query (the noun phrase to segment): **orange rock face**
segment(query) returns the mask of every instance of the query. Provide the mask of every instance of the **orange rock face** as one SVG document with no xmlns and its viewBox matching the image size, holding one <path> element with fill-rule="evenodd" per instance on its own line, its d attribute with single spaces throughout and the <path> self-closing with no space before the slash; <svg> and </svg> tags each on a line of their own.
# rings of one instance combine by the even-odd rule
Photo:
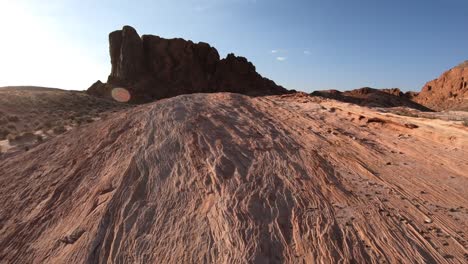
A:
<svg viewBox="0 0 468 264">
<path fill-rule="evenodd" d="M 429 82 L 424 86 L 422 90 L 414 99 L 417 102 L 425 106 L 435 110 L 468 110 L 468 60 L 458 66 L 442 74 L 439 78 Z"/>
</svg>

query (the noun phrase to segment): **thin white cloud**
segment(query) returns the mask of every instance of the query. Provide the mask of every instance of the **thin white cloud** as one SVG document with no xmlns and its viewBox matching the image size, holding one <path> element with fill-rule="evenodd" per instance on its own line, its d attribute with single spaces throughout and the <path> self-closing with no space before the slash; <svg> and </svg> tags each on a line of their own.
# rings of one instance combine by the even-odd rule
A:
<svg viewBox="0 0 468 264">
<path fill-rule="evenodd" d="M 271 50 L 271 53 L 275 54 L 279 52 L 279 50 Z"/>
<path fill-rule="evenodd" d="M 279 61 L 283 61 L 287 60 L 287 57 L 276 57 L 276 60 Z"/>
<path fill-rule="evenodd" d="M 308 56 L 309 55 L 311 55 L 311 52 L 309 50 L 305 50 L 304 53 L 304 54 Z"/>
</svg>

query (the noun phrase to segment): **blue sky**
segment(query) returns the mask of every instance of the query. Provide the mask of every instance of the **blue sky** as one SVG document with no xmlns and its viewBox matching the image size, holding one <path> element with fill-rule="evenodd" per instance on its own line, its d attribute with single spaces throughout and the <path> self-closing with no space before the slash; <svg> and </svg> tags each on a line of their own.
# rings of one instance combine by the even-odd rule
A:
<svg viewBox="0 0 468 264">
<path fill-rule="evenodd" d="M 161 0 L 157 1 L 63 0 L 0 0 L 0 22 L 4 28 L 0 45 L 0 85 L 38 85 L 83 90 L 98 79 L 105 80 L 110 70 L 107 34 L 127 24 L 135 27 L 140 34 L 153 34 L 168 38 L 177 37 L 207 42 L 216 47 L 223 57 L 230 52 L 246 57 L 255 64 L 261 74 L 288 88 L 310 92 L 321 89 L 351 89 L 366 86 L 381 88 L 398 87 L 404 90 L 418 90 L 428 81 L 437 77 L 444 71 L 468 59 L 468 0 L 395 0 L 391 1 L 375 0 L 310 0 L 306 1 L 250 0 Z"/>
</svg>

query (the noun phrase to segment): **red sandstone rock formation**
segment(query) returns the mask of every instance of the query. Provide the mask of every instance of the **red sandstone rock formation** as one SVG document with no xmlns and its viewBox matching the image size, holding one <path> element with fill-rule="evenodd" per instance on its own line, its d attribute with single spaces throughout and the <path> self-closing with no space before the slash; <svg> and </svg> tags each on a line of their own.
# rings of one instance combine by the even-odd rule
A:
<svg viewBox="0 0 468 264">
<path fill-rule="evenodd" d="M 444 73 L 438 78 L 427 83 L 422 90 L 414 99 L 415 101 L 432 109 L 437 110 L 464 110 L 468 111 L 468 61 L 465 62 L 451 69 Z"/>
<path fill-rule="evenodd" d="M 184 94 L 214 92 L 232 92 L 251 95 L 282 94 L 288 91 L 282 87 L 277 85 L 272 81 L 262 77 L 257 73 L 254 65 L 245 58 L 230 54 L 224 59 L 220 59 L 217 50 L 206 43 L 195 43 L 181 39 L 166 39 L 150 35 L 144 35 L 140 38 L 137 32 L 131 26 L 124 26 L 122 30 L 114 31 L 109 35 L 110 53 L 112 69 L 106 85 L 98 81 L 88 89 L 88 93 L 100 96 L 109 96 L 112 88 L 117 87 L 125 87 L 130 93 L 132 102 L 141 103 Z"/>
<path fill-rule="evenodd" d="M 0 158 L 0 263 L 465 263 L 468 231 L 468 179 L 466 158 L 468 154 L 468 129 L 452 122 L 403 116 L 383 115 L 368 108 L 310 97 L 300 94 L 254 98 L 232 93 L 184 95 L 118 112 L 103 120 L 74 129 L 43 143 L 35 148 L 6 159 Z"/>
</svg>

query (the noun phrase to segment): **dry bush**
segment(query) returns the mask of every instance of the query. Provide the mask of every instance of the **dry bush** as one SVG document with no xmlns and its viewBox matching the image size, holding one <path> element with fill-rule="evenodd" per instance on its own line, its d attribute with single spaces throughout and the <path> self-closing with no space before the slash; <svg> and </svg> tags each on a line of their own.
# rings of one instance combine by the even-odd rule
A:
<svg viewBox="0 0 468 264">
<path fill-rule="evenodd" d="M 52 128 L 53 125 L 51 121 L 47 121 L 45 122 L 44 122 L 43 126 L 48 129 Z"/>
<path fill-rule="evenodd" d="M 57 126 L 53 128 L 53 132 L 58 135 L 59 134 L 61 134 L 67 131 L 63 125 L 58 125 L 60 126 Z"/>
<path fill-rule="evenodd" d="M 17 136 L 18 135 L 11 133 L 9 134 L 8 134 L 7 138 L 10 143 L 14 142 L 15 140 L 16 142 Z"/>
<path fill-rule="evenodd" d="M 465 119 L 462 123 L 463 126 L 468 127 L 468 119 Z"/>
<path fill-rule="evenodd" d="M 5 140 L 10 133 L 11 132 L 7 129 L 0 129 L 0 140 Z"/>
<path fill-rule="evenodd" d="M 36 121 L 34 123 L 34 129 L 37 130 L 38 130 L 42 129 L 43 125 L 40 123 L 42 122 Z"/>
<path fill-rule="evenodd" d="M 82 116 L 76 119 L 76 120 L 78 124 L 87 123 L 92 123 L 94 121 L 91 116 L 87 115 L 83 116 Z"/>
<path fill-rule="evenodd" d="M 12 134 L 8 135 L 8 141 L 11 142 L 26 140 L 28 141 L 31 140 L 31 141 L 35 139 L 35 135 L 31 132 L 25 132 L 18 135 Z"/>
<path fill-rule="evenodd" d="M 7 118 L 9 122 L 18 122 L 19 121 L 19 117 L 17 116 L 8 116 Z"/>
</svg>

